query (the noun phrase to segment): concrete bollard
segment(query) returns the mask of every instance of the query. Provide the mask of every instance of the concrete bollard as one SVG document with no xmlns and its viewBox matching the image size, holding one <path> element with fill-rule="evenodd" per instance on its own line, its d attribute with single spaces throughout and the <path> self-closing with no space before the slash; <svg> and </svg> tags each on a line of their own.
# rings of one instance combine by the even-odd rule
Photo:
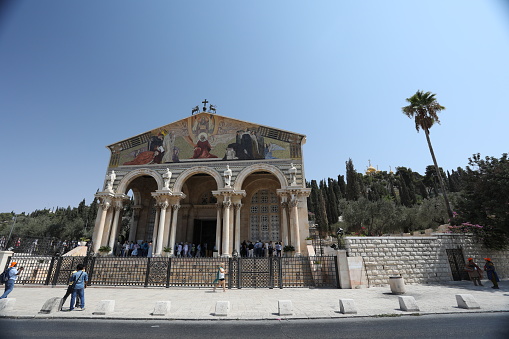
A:
<svg viewBox="0 0 509 339">
<path fill-rule="evenodd" d="M 215 315 L 218 316 L 227 316 L 230 308 L 230 302 L 228 301 L 218 301 L 216 302 L 215 311 Z"/>
<path fill-rule="evenodd" d="M 290 300 L 279 300 L 278 303 L 278 309 L 279 315 L 292 315 L 293 313 L 293 308 L 292 301 Z"/>
<path fill-rule="evenodd" d="M 95 315 L 105 315 L 110 313 L 114 311 L 115 301 L 116 300 L 101 300 L 99 304 L 99 306 L 97 310 L 92 313 Z"/>
<path fill-rule="evenodd" d="M 413 312 L 420 311 L 419 307 L 418 307 L 414 297 L 412 296 L 398 296 L 400 308 L 402 311 Z"/>
<path fill-rule="evenodd" d="M 171 301 L 157 301 L 155 305 L 154 310 L 152 313 L 153 316 L 165 316 L 170 311 L 171 307 Z"/>
<path fill-rule="evenodd" d="M 403 277 L 399 276 L 393 276 L 389 278 L 389 283 L 391 290 L 392 294 L 403 294 L 406 292 L 405 288 L 404 281 Z"/>
<path fill-rule="evenodd" d="M 345 314 L 357 314 L 357 311 L 353 299 L 341 299 L 339 300 L 340 306 L 340 313 Z"/>
<path fill-rule="evenodd" d="M 62 299 L 63 298 L 58 297 L 55 297 L 48 299 L 44 304 L 39 312 L 39 313 L 44 314 L 49 314 L 53 312 L 61 310 L 60 309 L 60 303 Z"/>
<path fill-rule="evenodd" d="M 472 295 L 468 294 L 457 294 L 456 296 L 456 300 L 459 308 L 470 309 L 479 309 L 481 308 L 479 304 L 477 302 Z"/>
<path fill-rule="evenodd" d="M 5 299 L 0 299 L 0 313 L 5 312 L 12 311 L 14 307 L 16 300 L 16 298 L 3 298 Z"/>
</svg>

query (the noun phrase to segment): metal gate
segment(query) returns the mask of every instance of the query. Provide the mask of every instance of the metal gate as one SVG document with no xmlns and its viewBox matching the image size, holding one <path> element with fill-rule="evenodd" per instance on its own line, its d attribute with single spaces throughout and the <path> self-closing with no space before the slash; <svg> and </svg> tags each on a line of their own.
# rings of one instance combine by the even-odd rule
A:
<svg viewBox="0 0 509 339">
<path fill-rule="evenodd" d="M 451 270 L 452 275 L 454 281 L 470 280 L 467 272 L 464 270 L 465 264 L 463 253 L 461 248 L 456 249 L 446 249 L 446 251 Z"/>
</svg>

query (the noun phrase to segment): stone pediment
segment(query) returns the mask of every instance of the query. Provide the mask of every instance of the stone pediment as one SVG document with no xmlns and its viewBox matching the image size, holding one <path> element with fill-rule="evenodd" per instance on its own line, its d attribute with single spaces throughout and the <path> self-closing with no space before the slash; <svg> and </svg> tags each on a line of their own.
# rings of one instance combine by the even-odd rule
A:
<svg viewBox="0 0 509 339">
<path fill-rule="evenodd" d="M 218 160 L 235 161 L 265 159 L 279 159 L 300 160 L 302 156 L 302 146 L 306 140 L 304 135 L 257 124 L 225 117 L 220 115 L 202 112 L 107 146 L 111 152 L 110 167 L 141 165 L 153 165 L 171 163 L 210 161 Z"/>
</svg>

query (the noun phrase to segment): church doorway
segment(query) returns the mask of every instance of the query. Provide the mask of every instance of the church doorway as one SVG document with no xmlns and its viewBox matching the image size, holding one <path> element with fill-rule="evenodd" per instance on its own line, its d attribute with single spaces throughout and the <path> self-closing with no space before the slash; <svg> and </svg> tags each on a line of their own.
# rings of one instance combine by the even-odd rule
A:
<svg viewBox="0 0 509 339">
<path fill-rule="evenodd" d="M 205 255 L 208 257 L 212 257 L 212 250 L 214 249 L 216 238 L 216 220 L 207 220 L 195 219 L 194 222 L 193 243 L 196 245 L 201 244 L 202 248 L 206 249 Z"/>
</svg>

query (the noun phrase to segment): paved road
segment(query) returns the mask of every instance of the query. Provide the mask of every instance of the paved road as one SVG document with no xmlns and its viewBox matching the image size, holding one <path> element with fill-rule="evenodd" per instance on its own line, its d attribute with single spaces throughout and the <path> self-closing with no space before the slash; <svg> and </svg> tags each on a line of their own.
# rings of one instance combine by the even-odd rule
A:
<svg viewBox="0 0 509 339">
<path fill-rule="evenodd" d="M 330 319 L 300 320 L 292 319 L 283 320 L 242 321 L 194 321 L 142 320 L 138 321 L 124 320 L 104 320 L 99 322 L 93 319 L 0 319 L 0 327 L 5 338 L 36 338 L 40 339 L 67 338 L 74 336 L 81 338 L 125 339 L 130 337 L 157 338 L 197 338 L 201 337 L 226 339 L 231 338 L 324 338 L 392 338 L 416 339 L 423 338 L 459 338 L 463 339 L 498 338 L 509 338 L 509 313 L 495 313 L 457 314 L 415 316 Z"/>
<path fill-rule="evenodd" d="M 509 313 L 509 281 L 502 281 L 500 290 L 491 289 L 489 282 L 483 287 L 476 287 L 471 282 L 466 281 L 437 285 L 406 285 L 406 296 L 413 296 L 420 310 L 419 312 L 405 312 L 400 309 L 398 296 L 391 294 L 389 287 L 380 287 L 357 289 L 235 289 L 213 293 L 211 289 L 157 288 L 90 287 L 86 289 L 86 311 L 56 312 L 48 314 L 39 313 L 45 302 L 52 297 L 61 297 L 65 292 L 65 286 L 50 287 L 46 286 L 16 286 L 10 297 L 16 299 L 12 310 L 0 311 L 0 317 L 19 318 L 62 318 L 131 319 L 228 320 L 326 319 L 352 317 L 367 317 L 381 315 L 406 315 L 410 313 L 429 314 L 467 313 L 504 311 Z M 455 294 L 471 294 L 480 306 L 480 310 L 467 310 L 458 307 Z M 351 315 L 340 313 L 339 299 L 353 299 L 357 314 Z M 102 300 L 115 300 L 114 311 L 106 315 L 98 315 L 94 314 Z M 156 301 L 171 301 L 170 312 L 163 316 L 152 316 Z M 279 316 L 278 300 L 292 300 L 293 311 L 291 316 Z M 215 309 L 217 301 L 230 301 L 230 309 L 227 316 L 215 316 Z"/>
</svg>

